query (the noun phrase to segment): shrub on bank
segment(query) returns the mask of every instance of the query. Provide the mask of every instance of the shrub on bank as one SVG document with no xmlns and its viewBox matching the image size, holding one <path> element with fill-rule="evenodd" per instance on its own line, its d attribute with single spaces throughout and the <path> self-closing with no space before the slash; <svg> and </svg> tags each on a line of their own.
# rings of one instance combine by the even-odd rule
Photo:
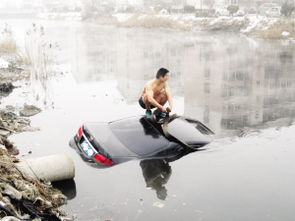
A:
<svg viewBox="0 0 295 221">
<path fill-rule="evenodd" d="M 295 21 L 293 20 L 288 20 L 282 19 L 277 22 L 269 27 L 267 30 L 262 30 L 256 31 L 255 35 L 258 37 L 266 39 L 282 39 L 285 37 L 291 38 L 295 38 Z M 286 35 L 283 34 L 286 33 Z"/>
<path fill-rule="evenodd" d="M 229 5 L 227 8 L 227 9 L 231 15 L 232 15 L 238 11 L 239 10 L 239 6 L 237 5 Z"/>
<path fill-rule="evenodd" d="M 295 9 L 295 4 L 287 1 L 285 1 L 282 6 L 281 9 L 281 14 L 287 17 L 291 16 L 291 15 Z"/>
</svg>

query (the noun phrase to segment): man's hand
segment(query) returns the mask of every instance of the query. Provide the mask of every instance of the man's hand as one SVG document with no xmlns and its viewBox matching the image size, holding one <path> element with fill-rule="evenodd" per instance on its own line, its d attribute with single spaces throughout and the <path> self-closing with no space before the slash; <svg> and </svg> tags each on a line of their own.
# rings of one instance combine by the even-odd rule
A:
<svg viewBox="0 0 295 221">
<path fill-rule="evenodd" d="M 159 109 L 162 111 L 160 112 L 165 112 L 166 114 L 167 110 L 165 107 L 161 106 Z"/>
</svg>

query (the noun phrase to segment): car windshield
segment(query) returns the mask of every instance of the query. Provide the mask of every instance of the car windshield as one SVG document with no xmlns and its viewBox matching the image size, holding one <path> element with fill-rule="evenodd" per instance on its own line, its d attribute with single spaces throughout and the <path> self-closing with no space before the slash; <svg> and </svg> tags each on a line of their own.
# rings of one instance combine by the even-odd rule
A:
<svg viewBox="0 0 295 221">
<path fill-rule="evenodd" d="M 123 145 L 131 151 L 141 156 L 147 155 L 163 148 L 168 145 L 169 141 L 149 122 L 144 118 L 133 117 L 133 118 L 124 119 L 117 121 L 111 122 L 109 126 L 114 134 L 120 141 Z"/>
</svg>

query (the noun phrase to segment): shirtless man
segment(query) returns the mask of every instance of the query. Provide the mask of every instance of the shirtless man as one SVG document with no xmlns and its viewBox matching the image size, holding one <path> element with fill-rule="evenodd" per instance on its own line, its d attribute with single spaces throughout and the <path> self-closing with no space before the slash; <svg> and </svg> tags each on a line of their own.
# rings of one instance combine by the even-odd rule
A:
<svg viewBox="0 0 295 221">
<path fill-rule="evenodd" d="M 160 68 L 156 74 L 156 78 L 149 81 L 145 85 L 140 98 L 139 103 L 142 108 L 146 109 L 146 118 L 150 118 L 152 113 L 151 110 L 152 109 L 156 107 L 163 113 L 167 113 L 167 109 L 164 106 L 167 101 L 168 101 L 170 110 L 171 111 L 173 107 L 173 103 L 170 88 L 168 84 L 169 72 L 168 70 L 164 68 Z"/>
</svg>

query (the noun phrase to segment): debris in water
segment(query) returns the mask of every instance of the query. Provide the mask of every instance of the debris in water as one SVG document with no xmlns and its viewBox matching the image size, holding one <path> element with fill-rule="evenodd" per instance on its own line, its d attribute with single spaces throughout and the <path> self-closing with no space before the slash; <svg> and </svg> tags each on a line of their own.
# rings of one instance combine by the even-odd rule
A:
<svg viewBox="0 0 295 221">
<path fill-rule="evenodd" d="M 9 83 L 4 83 L 0 84 L 0 93 L 7 94 L 11 93 L 14 88 L 15 88 L 11 82 L 7 82 Z"/>
<path fill-rule="evenodd" d="M 41 112 L 41 109 L 32 105 L 29 105 L 25 104 L 23 110 L 20 111 L 20 116 L 22 116 L 29 117 L 37 114 Z"/>
<path fill-rule="evenodd" d="M 163 203 L 159 202 L 154 202 L 152 206 L 160 208 L 163 208 L 165 205 Z"/>
</svg>

